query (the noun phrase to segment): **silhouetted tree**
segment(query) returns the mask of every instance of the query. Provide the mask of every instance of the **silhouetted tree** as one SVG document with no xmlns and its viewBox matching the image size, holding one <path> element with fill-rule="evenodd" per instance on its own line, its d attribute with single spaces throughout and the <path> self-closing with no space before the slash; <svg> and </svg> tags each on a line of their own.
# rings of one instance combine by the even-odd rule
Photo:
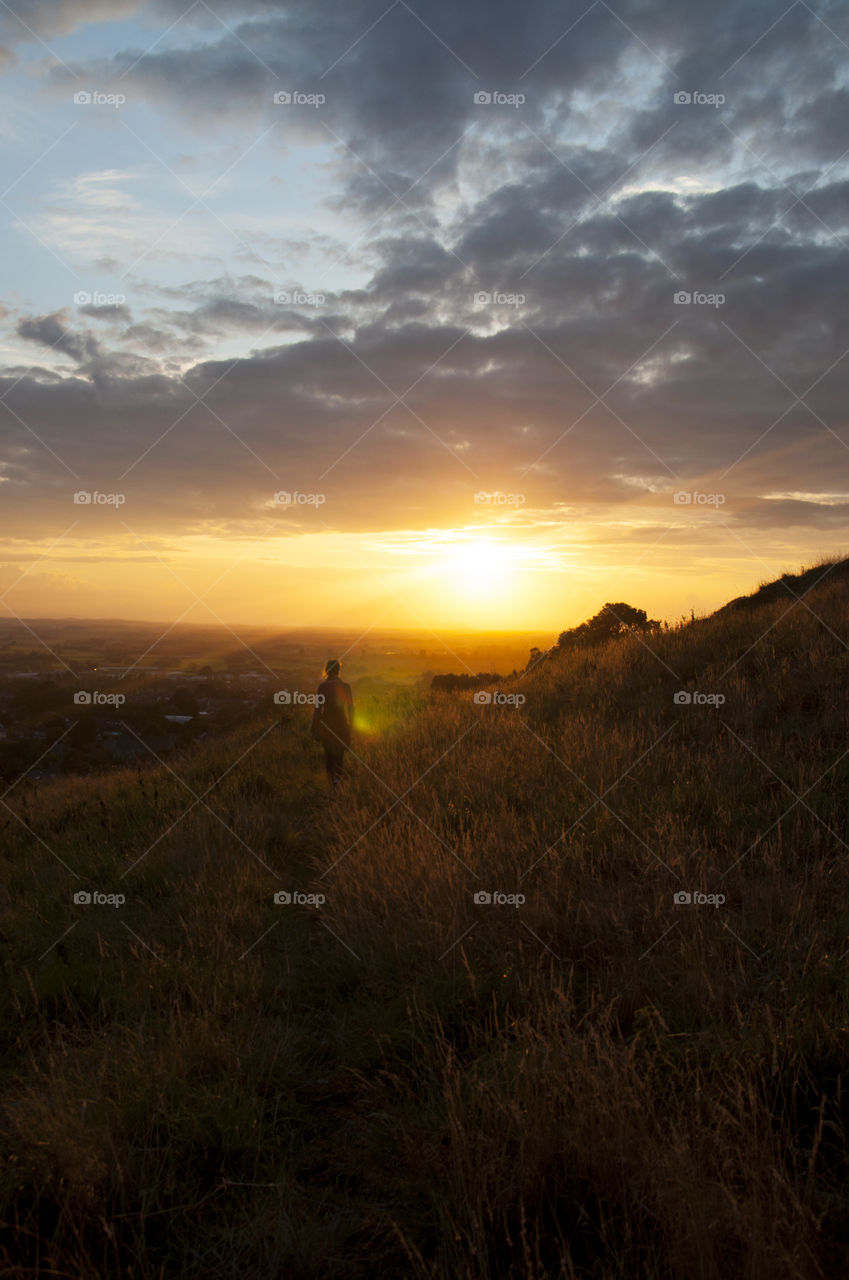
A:
<svg viewBox="0 0 849 1280">
<path fill-rule="evenodd" d="M 435 675 L 432 680 L 430 687 L 432 691 L 454 692 L 458 690 L 473 688 L 478 689 L 490 684 L 496 684 L 507 679 L 502 674 L 481 672 L 476 675 L 450 673 Z"/>
<path fill-rule="evenodd" d="M 598 613 L 577 627 L 562 632 L 558 638 L 557 647 L 560 651 L 581 648 L 594 647 L 620 635 L 631 633 L 646 633 L 660 629 L 660 623 L 653 619 L 648 619 L 646 612 L 622 602 L 611 603 L 607 602 Z"/>
<path fill-rule="evenodd" d="M 548 654 L 540 650 L 537 646 L 531 648 L 527 665 L 525 669 L 525 673 L 529 672 L 540 662 L 547 658 Z"/>
</svg>

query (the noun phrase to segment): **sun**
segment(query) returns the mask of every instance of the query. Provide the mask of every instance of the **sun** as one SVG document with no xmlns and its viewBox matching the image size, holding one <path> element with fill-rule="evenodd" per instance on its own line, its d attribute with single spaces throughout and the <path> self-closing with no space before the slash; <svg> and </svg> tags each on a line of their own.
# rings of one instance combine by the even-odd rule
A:
<svg viewBox="0 0 849 1280">
<path fill-rule="evenodd" d="M 492 596 L 506 587 L 510 574 L 510 557 L 506 548 L 493 540 L 476 538 L 460 544 L 450 553 L 446 567 L 449 575 L 459 589 L 465 594 L 480 596 Z"/>
<path fill-rule="evenodd" d="M 561 549 L 529 536 L 518 538 L 508 529 L 479 527 L 431 529 L 424 534 L 414 533 L 391 540 L 390 551 L 400 562 L 392 580 L 396 599 L 408 603 L 412 616 L 419 621 L 426 615 L 443 626 L 514 630 L 537 609 L 552 575 L 562 576 L 563 558 Z"/>
</svg>

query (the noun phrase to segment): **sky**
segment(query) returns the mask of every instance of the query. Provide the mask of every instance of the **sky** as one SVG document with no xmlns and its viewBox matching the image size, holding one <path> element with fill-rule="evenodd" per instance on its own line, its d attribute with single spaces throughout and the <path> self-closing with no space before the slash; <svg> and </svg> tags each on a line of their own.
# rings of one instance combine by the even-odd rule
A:
<svg viewBox="0 0 849 1280">
<path fill-rule="evenodd" d="M 562 630 L 619 599 L 668 620 L 707 611 L 783 571 L 846 552 L 849 508 L 849 11 L 840 3 L 673 0 L 510 0 L 214 0 L 18 0 L 0 5 L 3 272 L 0 299 L 0 596 L 6 617 L 82 617 L 288 625 Z"/>
</svg>

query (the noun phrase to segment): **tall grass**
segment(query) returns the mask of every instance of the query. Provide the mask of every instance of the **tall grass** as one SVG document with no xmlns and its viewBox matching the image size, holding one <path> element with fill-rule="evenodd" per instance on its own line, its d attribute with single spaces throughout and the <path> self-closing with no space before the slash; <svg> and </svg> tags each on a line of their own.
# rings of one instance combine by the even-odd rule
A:
<svg viewBox="0 0 849 1280">
<path fill-rule="evenodd" d="M 259 721 L 154 771 L 15 788 L 6 798 L 0 916 L 5 966 L 0 1255 L 10 1276 L 493 1277 L 845 1277 L 849 1260 L 845 1084 L 849 939 L 846 587 L 825 579 L 800 605 L 790 599 L 550 661 L 502 691 L 526 697 L 520 706 L 441 695 L 371 707 L 341 794 L 328 801 L 304 716 L 281 729 Z M 75 887 L 127 893 L 122 908 L 72 905 Z M 322 906 L 273 904 L 279 889 L 325 895 Z M 675 704 L 680 689 L 725 695 L 725 704 Z M 725 896 L 721 905 L 676 905 L 679 890 Z M 524 896 L 522 904 L 475 902 L 479 892 Z"/>
</svg>

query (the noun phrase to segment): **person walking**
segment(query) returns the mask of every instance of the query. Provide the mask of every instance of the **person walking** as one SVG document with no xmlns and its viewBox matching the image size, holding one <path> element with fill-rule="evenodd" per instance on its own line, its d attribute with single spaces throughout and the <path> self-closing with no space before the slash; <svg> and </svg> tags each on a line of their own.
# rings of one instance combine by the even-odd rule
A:
<svg viewBox="0 0 849 1280">
<path fill-rule="evenodd" d="M 342 781 L 344 753 L 350 746 L 351 730 L 353 722 L 353 700 L 351 686 L 340 679 L 341 665 L 338 660 L 332 659 L 326 663 L 323 679 L 318 686 L 311 728 L 311 736 L 323 745 L 325 753 L 325 767 L 330 789 L 335 790 Z"/>
</svg>

